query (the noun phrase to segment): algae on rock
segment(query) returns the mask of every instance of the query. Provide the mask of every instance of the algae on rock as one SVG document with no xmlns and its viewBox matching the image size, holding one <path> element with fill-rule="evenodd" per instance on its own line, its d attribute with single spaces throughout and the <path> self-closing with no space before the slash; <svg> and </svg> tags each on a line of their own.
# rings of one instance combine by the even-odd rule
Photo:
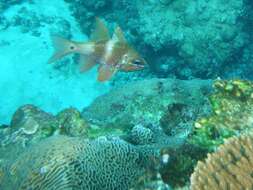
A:
<svg viewBox="0 0 253 190">
<path fill-rule="evenodd" d="M 199 146 L 210 151 L 216 150 L 217 146 L 223 143 L 225 138 L 240 134 L 242 132 L 252 129 L 253 123 L 253 84 L 251 81 L 239 80 L 216 80 L 214 84 L 215 93 L 210 96 L 209 98 L 212 108 L 212 113 L 209 117 L 204 117 L 196 121 L 195 126 L 194 134 L 190 140 L 192 144 Z"/>
<path fill-rule="evenodd" d="M 86 120 L 83 119 L 80 112 L 74 108 L 68 108 L 60 112 L 56 115 L 56 119 L 57 119 L 59 126 L 59 133 L 62 134 L 67 134 L 68 136 L 79 137 L 86 137 L 88 132 L 89 126 L 89 125 Z"/>
<path fill-rule="evenodd" d="M 198 102 L 204 101 L 204 94 L 209 93 L 211 85 L 211 81 L 197 80 L 185 81 L 173 79 L 149 79 L 128 84 L 120 88 L 114 89 L 108 93 L 98 98 L 88 107 L 82 111 L 82 116 L 91 123 L 103 127 L 114 127 L 118 129 L 119 125 L 122 130 L 129 131 L 134 125 L 146 123 L 158 124 L 163 116 L 167 111 L 169 106 L 173 104 L 179 104 L 179 103 L 198 106 Z"/>
</svg>

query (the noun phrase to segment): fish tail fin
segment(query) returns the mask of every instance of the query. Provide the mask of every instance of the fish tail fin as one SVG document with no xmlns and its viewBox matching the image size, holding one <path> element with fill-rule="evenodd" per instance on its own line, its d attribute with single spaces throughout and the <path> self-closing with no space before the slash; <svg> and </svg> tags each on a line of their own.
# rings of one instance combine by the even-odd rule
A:
<svg viewBox="0 0 253 190">
<path fill-rule="evenodd" d="M 71 53 L 73 53 L 77 51 L 77 44 L 74 42 L 63 38 L 58 36 L 53 36 L 55 35 L 51 36 L 52 42 L 55 50 L 53 54 L 49 60 L 48 59 L 48 63 L 50 63 L 54 62 L 67 55 Z"/>
</svg>

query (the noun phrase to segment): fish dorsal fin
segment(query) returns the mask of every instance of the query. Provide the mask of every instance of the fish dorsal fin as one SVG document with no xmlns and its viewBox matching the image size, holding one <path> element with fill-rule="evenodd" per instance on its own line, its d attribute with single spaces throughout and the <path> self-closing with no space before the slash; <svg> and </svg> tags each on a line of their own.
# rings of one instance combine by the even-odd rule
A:
<svg viewBox="0 0 253 190">
<path fill-rule="evenodd" d="M 94 31 L 91 36 L 91 40 L 94 41 L 108 41 L 110 38 L 109 30 L 108 29 L 104 23 L 101 19 L 96 17 L 95 27 Z"/>
<path fill-rule="evenodd" d="M 98 71 L 98 76 L 97 80 L 101 82 L 107 81 L 108 80 L 115 74 L 117 70 L 114 66 L 106 64 L 103 64 L 99 66 Z"/>
<path fill-rule="evenodd" d="M 114 40 L 125 43 L 128 42 L 126 40 L 123 32 L 119 26 L 117 26 L 114 31 L 113 38 Z"/>
<path fill-rule="evenodd" d="M 97 63 L 95 58 L 91 56 L 81 55 L 80 54 L 79 62 L 80 68 L 80 72 L 85 72 L 93 68 Z"/>
</svg>

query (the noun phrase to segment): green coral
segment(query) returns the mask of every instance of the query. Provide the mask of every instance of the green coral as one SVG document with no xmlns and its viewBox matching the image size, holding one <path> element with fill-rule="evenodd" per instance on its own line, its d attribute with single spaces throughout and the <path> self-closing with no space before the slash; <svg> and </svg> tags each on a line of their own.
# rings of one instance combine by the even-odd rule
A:
<svg viewBox="0 0 253 190">
<path fill-rule="evenodd" d="M 197 145 L 209 151 L 215 150 L 219 145 L 223 143 L 225 139 L 238 134 L 252 127 L 253 123 L 253 84 L 251 81 L 241 80 L 218 80 L 214 82 L 214 87 L 215 91 L 209 98 L 210 103 L 212 108 L 212 114 L 208 117 L 199 119 L 195 122 L 195 126 L 194 133 L 190 141 L 192 144 Z"/>
<path fill-rule="evenodd" d="M 80 112 L 74 108 L 68 108 L 58 113 L 56 117 L 58 121 L 60 134 L 67 134 L 74 137 L 77 136 L 87 136 L 89 125 L 86 120 L 84 120 L 81 116 Z"/>
</svg>

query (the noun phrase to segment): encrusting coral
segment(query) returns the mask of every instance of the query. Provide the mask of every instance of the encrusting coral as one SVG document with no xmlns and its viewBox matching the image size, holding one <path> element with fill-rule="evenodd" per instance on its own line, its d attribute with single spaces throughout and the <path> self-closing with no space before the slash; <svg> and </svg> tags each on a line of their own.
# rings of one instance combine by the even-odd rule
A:
<svg viewBox="0 0 253 190">
<path fill-rule="evenodd" d="M 68 134 L 66 135 L 71 136 L 76 137 L 74 136 L 82 137 L 86 137 L 88 132 L 89 126 L 88 122 L 81 117 L 81 114 L 77 109 L 73 108 L 68 108 L 63 110 L 56 115 L 56 118 L 58 122 L 59 129 L 58 129 L 60 134 Z"/>
<path fill-rule="evenodd" d="M 83 118 L 90 121 L 92 124 L 100 126 L 103 128 L 112 127 L 117 128 L 120 126 L 125 130 L 131 129 L 133 126 L 143 122 L 147 122 L 158 123 L 168 110 L 171 104 L 179 104 L 190 105 L 196 109 L 199 104 L 205 105 L 205 94 L 210 92 L 211 86 L 211 81 L 207 80 L 189 80 L 191 81 L 172 79 L 150 79 L 130 83 L 122 87 L 111 90 L 109 93 L 99 97 L 88 107 L 83 110 L 82 113 Z M 164 125 L 163 126 L 165 132 L 167 127 L 171 127 L 171 125 Z M 170 118 L 166 121 L 173 120 L 174 119 Z M 170 112 L 174 112 L 172 108 Z"/>
<path fill-rule="evenodd" d="M 209 98 L 210 103 L 212 108 L 212 113 L 210 116 L 201 118 L 195 122 L 195 127 L 193 136 L 190 140 L 192 144 L 199 146 L 209 151 L 215 150 L 218 145 L 222 144 L 224 139 L 230 137 L 248 129 L 252 128 L 253 122 L 253 84 L 251 81 L 241 80 L 218 80 L 214 82 L 214 92 Z"/>
<path fill-rule="evenodd" d="M 191 178 L 191 190 L 229 190 L 249 190 L 253 189 L 253 133 L 248 133 L 250 134 L 245 134 L 238 137 L 232 137 L 225 142 L 225 144 L 221 145 L 216 152 L 208 155 L 207 159 L 203 162 L 199 162 Z"/>
</svg>

